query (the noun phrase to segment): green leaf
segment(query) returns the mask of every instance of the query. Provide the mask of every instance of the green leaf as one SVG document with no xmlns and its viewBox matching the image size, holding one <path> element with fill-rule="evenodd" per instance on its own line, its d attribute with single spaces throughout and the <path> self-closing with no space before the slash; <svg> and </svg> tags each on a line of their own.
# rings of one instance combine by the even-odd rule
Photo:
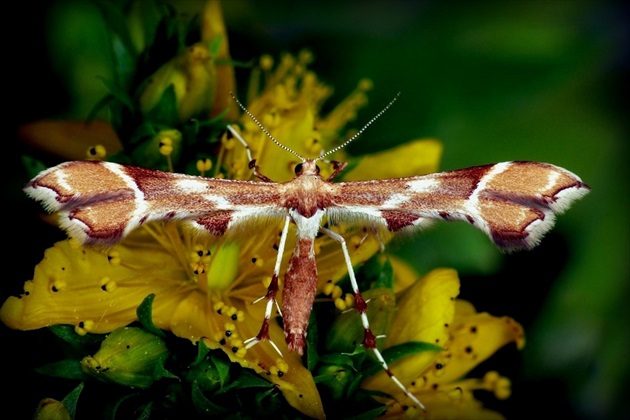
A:
<svg viewBox="0 0 630 420">
<path fill-rule="evenodd" d="M 393 290 L 394 284 L 394 277 L 393 268 L 391 262 L 387 258 L 383 263 L 380 271 L 375 282 L 374 283 L 373 288 L 387 288 Z"/>
<path fill-rule="evenodd" d="M 152 305 L 156 294 L 151 294 L 146 297 L 138 307 L 136 312 L 139 320 L 144 329 L 160 337 L 165 338 L 166 336 L 164 332 L 155 326 L 152 320 Z"/>
<path fill-rule="evenodd" d="M 35 177 L 39 173 L 48 168 L 42 162 L 30 156 L 26 155 L 22 155 L 22 163 L 26 170 L 28 176 L 31 178 Z"/>
<path fill-rule="evenodd" d="M 214 356 L 218 354 L 217 352 L 210 354 L 208 359 L 210 364 L 217 372 L 219 377 L 220 383 L 222 387 L 227 383 L 230 377 L 230 369 L 231 363 L 228 358 L 227 360 L 222 353 L 218 357 Z"/>
<path fill-rule="evenodd" d="M 192 366 L 196 366 L 205 361 L 207 356 L 210 351 L 210 350 L 207 346 L 203 340 L 199 340 L 198 343 L 198 349 L 197 356 L 195 360 L 192 364 Z"/>
<path fill-rule="evenodd" d="M 198 381 L 193 381 L 191 389 L 191 396 L 193 404 L 198 411 L 203 414 L 206 415 L 218 416 L 219 415 L 227 412 L 227 408 L 216 404 L 206 397 L 204 391 L 200 385 Z"/>
<path fill-rule="evenodd" d="M 134 101 L 125 89 L 117 83 L 106 78 L 102 77 L 98 77 L 103 83 L 109 91 L 112 96 L 119 101 L 133 113 L 134 107 Z"/>
<path fill-rule="evenodd" d="M 355 416 L 345 417 L 346 420 L 372 420 L 378 417 L 383 414 L 388 410 L 388 406 L 384 404 L 379 407 L 374 408 L 363 412 Z"/>
<path fill-rule="evenodd" d="M 55 362 L 44 365 L 35 369 L 36 372 L 44 375 L 69 379 L 77 379 L 82 380 L 86 379 L 86 376 L 82 370 L 80 363 L 78 360 L 67 359 L 65 360 Z"/>
<path fill-rule="evenodd" d="M 109 1 L 98 1 L 94 3 L 100 10 L 104 20 L 107 26 L 111 31 L 120 41 L 126 52 L 135 58 L 138 57 L 129 32 L 128 21 L 119 6 L 114 3 Z"/>
<path fill-rule="evenodd" d="M 169 126 L 174 127 L 178 124 L 179 120 L 178 105 L 174 84 L 170 84 L 164 91 L 156 104 L 145 114 L 145 119 L 152 122 Z"/>
<path fill-rule="evenodd" d="M 71 418 L 74 419 L 76 411 L 76 407 L 81 393 L 84 387 L 84 383 L 82 381 L 76 388 L 66 395 L 66 397 L 61 401 L 67 409 L 69 413 Z"/>
<path fill-rule="evenodd" d="M 270 389 L 256 394 L 255 397 L 256 406 L 258 407 L 257 411 L 260 413 L 272 412 L 276 413 L 281 412 L 283 401 L 282 397 L 278 393 L 275 387 Z"/>
<path fill-rule="evenodd" d="M 99 100 L 95 106 L 91 109 L 86 118 L 87 121 L 93 121 L 98 115 L 100 111 L 111 104 L 117 98 L 113 95 L 109 94 Z"/>
<path fill-rule="evenodd" d="M 152 402 L 148 402 L 144 407 L 141 413 L 138 417 L 137 420 L 149 420 L 151 417 L 152 406 L 153 404 Z"/>
<path fill-rule="evenodd" d="M 266 380 L 259 375 L 255 373 L 249 369 L 242 369 L 240 374 L 238 376 L 237 380 L 239 384 L 239 388 L 275 388 L 274 384 Z"/>
</svg>

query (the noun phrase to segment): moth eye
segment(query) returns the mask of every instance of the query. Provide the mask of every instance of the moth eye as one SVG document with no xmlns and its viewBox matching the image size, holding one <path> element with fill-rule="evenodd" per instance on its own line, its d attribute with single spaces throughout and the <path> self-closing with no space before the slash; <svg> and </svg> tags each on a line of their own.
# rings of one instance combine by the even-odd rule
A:
<svg viewBox="0 0 630 420">
<path fill-rule="evenodd" d="M 318 165 L 316 165 L 316 173 L 319 174 L 320 173 L 320 169 Z"/>
<path fill-rule="evenodd" d="M 295 174 L 298 175 L 302 172 L 303 165 L 304 164 L 300 163 L 296 165 L 294 169 Z"/>
</svg>

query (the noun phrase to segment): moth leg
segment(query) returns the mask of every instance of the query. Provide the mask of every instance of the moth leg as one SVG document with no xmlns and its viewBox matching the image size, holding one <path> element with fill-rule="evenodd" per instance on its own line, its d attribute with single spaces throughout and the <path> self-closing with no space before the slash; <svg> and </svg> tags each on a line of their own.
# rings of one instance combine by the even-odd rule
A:
<svg viewBox="0 0 630 420">
<path fill-rule="evenodd" d="M 367 314 L 367 304 L 360 293 L 345 239 L 337 233 L 321 226 L 320 231 L 339 243 L 342 249 L 346 263 L 355 299 L 355 308 L 360 315 L 364 331 L 364 336 L 362 344 L 365 348 L 372 349 L 376 358 L 391 379 L 403 392 L 403 393 L 423 410 L 425 410 L 424 405 L 413 395 L 407 389 L 393 373 L 384 359 L 381 353 L 376 346 L 376 338 L 371 330 Z"/>
<path fill-rule="evenodd" d="M 271 341 L 269 334 L 269 329 L 270 321 L 274 305 L 278 306 L 276 299 L 279 286 L 278 285 L 279 274 L 282 260 L 285 248 L 291 219 L 289 215 L 287 214 L 280 239 L 280 242 L 278 248 L 278 253 L 271 281 L 268 287 L 266 295 L 255 301 L 255 303 L 263 299 L 267 299 L 267 301 L 263 323 L 259 332 L 256 336 L 250 338 L 244 341 L 245 348 L 248 349 L 262 341 L 269 341 L 276 351 L 282 356 L 282 354 L 276 344 Z M 278 311 L 280 312 L 279 306 Z"/>
<path fill-rule="evenodd" d="M 256 160 L 252 156 L 251 149 L 247 143 L 234 128 L 230 125 L 228 125 L 227 128 L 230 133 L 245 147 L 250 169 L 253 171 L 254 176 L 265 182 L 273 182 L 271 179 L 260 173 L 256 164 Z"/>
</svg>

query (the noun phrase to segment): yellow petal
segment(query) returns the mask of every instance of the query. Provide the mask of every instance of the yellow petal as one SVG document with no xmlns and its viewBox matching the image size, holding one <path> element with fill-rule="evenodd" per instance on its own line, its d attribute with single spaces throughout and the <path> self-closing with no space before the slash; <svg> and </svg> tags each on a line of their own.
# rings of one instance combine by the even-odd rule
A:
<svg viewBox="0 0 630 420">
<path fill-rule="evenodd" d="M 451 269 L 436 269 L 424 276 L 402 294 L 391 328 L 386 347 L 411 341 L 426 342 L 440 346 L 447 344 L 448 336 L 448 327 L 453 321 L 455 310 L 455 298 L 459 292 L 459 281 L 456 271 Z M 408 385 L 419 378 L 436 357 L 437 352 L 424 352 L 403 359 L 391 365 L 391 370 L 403 383 Z M 364 381 L 362 387 L 381 391 L 392 394 L 399 393 L 398 389 L 384 371 Z"/>
<path fill-rule="evenodd" d="M 344 175 L 344 181 L 350 181 L 380 179 L 408 177 L 433 173 L 437 171 L 439 162 L 442 152 L 442 145 L 439 141 L 432 139 L 422 139 L 408 142 L 396 147 L 381 152 L 365 155 L 359 158 L 359 163 L 350 171 Z"/>
<path fill-rule="evenodd" d="M 180 301 L 192 290 L 196 289 L 196 285 L 181 282 L 183 273 L 178 272 L 175 265 L 169 267 L 168 261 L 173 258 L 163 250 L 156 249 L 151 253 L 137 253 L 131 260 L 127 259 L 129 252 L 125 247 L 118 246 L 108 251 L 99 250 L 78 246 L 73 241 L 67 240 L 57 243 L 46 251 L 43 260 L 36 266 L 33 281 L 26 281 L 21 297 L 9 297 L 0 310 L 0 319 L 11 328 L 29 330 L 57 324 L 79 325 L 88 322 L 89 328 L 86 332 L 106 333 L 136 320 L 136 309 L 145 297 L 152 293 L 156 293 L 155 306 L 163 311 L 175 310 L 174 304 Z M 152 267 L 153 271 L 136 270 L 124 264 L 127 260 L 141 267 Z M 153 312 L 157 320 L 165 316 L 158 311 Z M 117 263 L 119 257 L 124 263 Z"/>
<path fill-rule="evenodd" d="M 395 279 L 394 292 L 399 293 L 406 289 L 416 282 L 419 276 L 413 267 L 404 260 L 392 254 L 388 254 L 387 256 L 392 266 Z"/>
<path fill-rule="evenodd" d="M 435 367 L 429 373 L 429 377 L 435 377 L 429 382 L 441 384 L 452 382 L 464 376 L 471 370 L 491 356 L 502 347 L 512 342 L 520 349 L 524 346 L 525 342 L 523 329 L 521 325 L 510 317 L 495 317 L 485 312 L 469 314 L 470 305 L 467 301 L 461 304 L 468 316 L 457 316 L 450 329 L 451 336 L 448 349 L 437 358 L 441 363 L 440 373 L 435 372 Z"/>
<path fill-rule="evenodd" d="M 79 121 L 60 121 L 42 120 L 20 126 L 18 135 L 27 144 L 35 149 L 43 150 L 47 152 L 64 158 L 68 160 L 83 160 L 86 156 L 86 151 L 90 146 L 101 145 L 106 149 L 107 153 L 112 154 L 121 150 L 122 146 L 118 137 L 109 123 L 99 120 L 89 122 Z"/>
<path fill-rule="evenodd" d="M 289 352 L 285 342 L 283 329 L 272 319 L 269 330 L 271 339 L 279 348 L 282 353 L 282 359 L 288 366 L 287 372 L 280 376 L 270 373 L 270 369 L 276 362 L 279 356 L 269 342 L 262 342 L 247 350 L 244 357 L 240 357 L 214 340 L 204 340 L 210 349 L 223 349 L 232 362 L 238 363 L 244 367 L 253 369 L 266 379 L 277 385 L 287 400 L 289 404 L 310 417 L 317 418 L 324 418 L 323 406 L 311 373 L 304 366 L 301 358 L 296 352 Z M 210 327 L 204 326 L 199 316 L 194 316 L 198 312 L 209 314 L 203 310 L 204 302 L 197 298 L 195 303 L 189 299 L 179 308 L 173 319 L 172 331 L 181 336 Z M 243 338 L 253 337 L 257 334 L 264 318 L 265 305 L 261 303 L 254 305 L 247 303 L 231 300 L 226 303 L 243 309 L 246 313 L 245 322 L 237 324 L 238 331 Z M 216 314 L 210 313 L 208 317 L 216 317 Z M 196 320 L 196 325 L 191 324 L 191 320 Z"/>
</svg>

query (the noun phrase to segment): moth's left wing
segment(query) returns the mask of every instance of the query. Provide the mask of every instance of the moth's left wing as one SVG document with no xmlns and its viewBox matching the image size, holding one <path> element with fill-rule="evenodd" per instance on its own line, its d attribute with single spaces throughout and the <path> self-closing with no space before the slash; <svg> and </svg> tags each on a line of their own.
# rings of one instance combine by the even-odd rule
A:
<svg viewBox="0 0 630 420">
<path fill-rule="evenodd" d="M 261 182 L 215 179 L 165 172 L 107 162 L 93 161 L 71 161 L 43 171 L 23 188 L 28 195 L 41 203 L 49 211 L 59 212 L 61 226 L 73 237 L 84 243 L 112 244 L 118 241 L 134 229 L 147 222 L 159 220 L 183 220 L 196 229 L 204 230 L 216 235 L 224 235 L 228 230 L 237 232 L 239 226 L 262 219 L 280 218 L 286 215 L 286 210 L 278 206 L 279 198 L 278 184 Z"/>
<path fill-rule="evenodd" d="M 545 233 L 553 227 L 556 215 L 569 208 L 572 203 L 589 192 L 589 187 L 576 175 L 562 168 L 549 164 L 534 162 L 505 162 L 496 164 L 409 178 L 338 183 L 332 205 L 328 210 L 330 221 L 345 221 L 353 223 L 363 223 L 394 232 L 421 227 L 434 220 L 461 220 L 469 223 L 486 233 L 497 246 L 507 251 L 532 248 L 536 246 Z"/>
</svg>

